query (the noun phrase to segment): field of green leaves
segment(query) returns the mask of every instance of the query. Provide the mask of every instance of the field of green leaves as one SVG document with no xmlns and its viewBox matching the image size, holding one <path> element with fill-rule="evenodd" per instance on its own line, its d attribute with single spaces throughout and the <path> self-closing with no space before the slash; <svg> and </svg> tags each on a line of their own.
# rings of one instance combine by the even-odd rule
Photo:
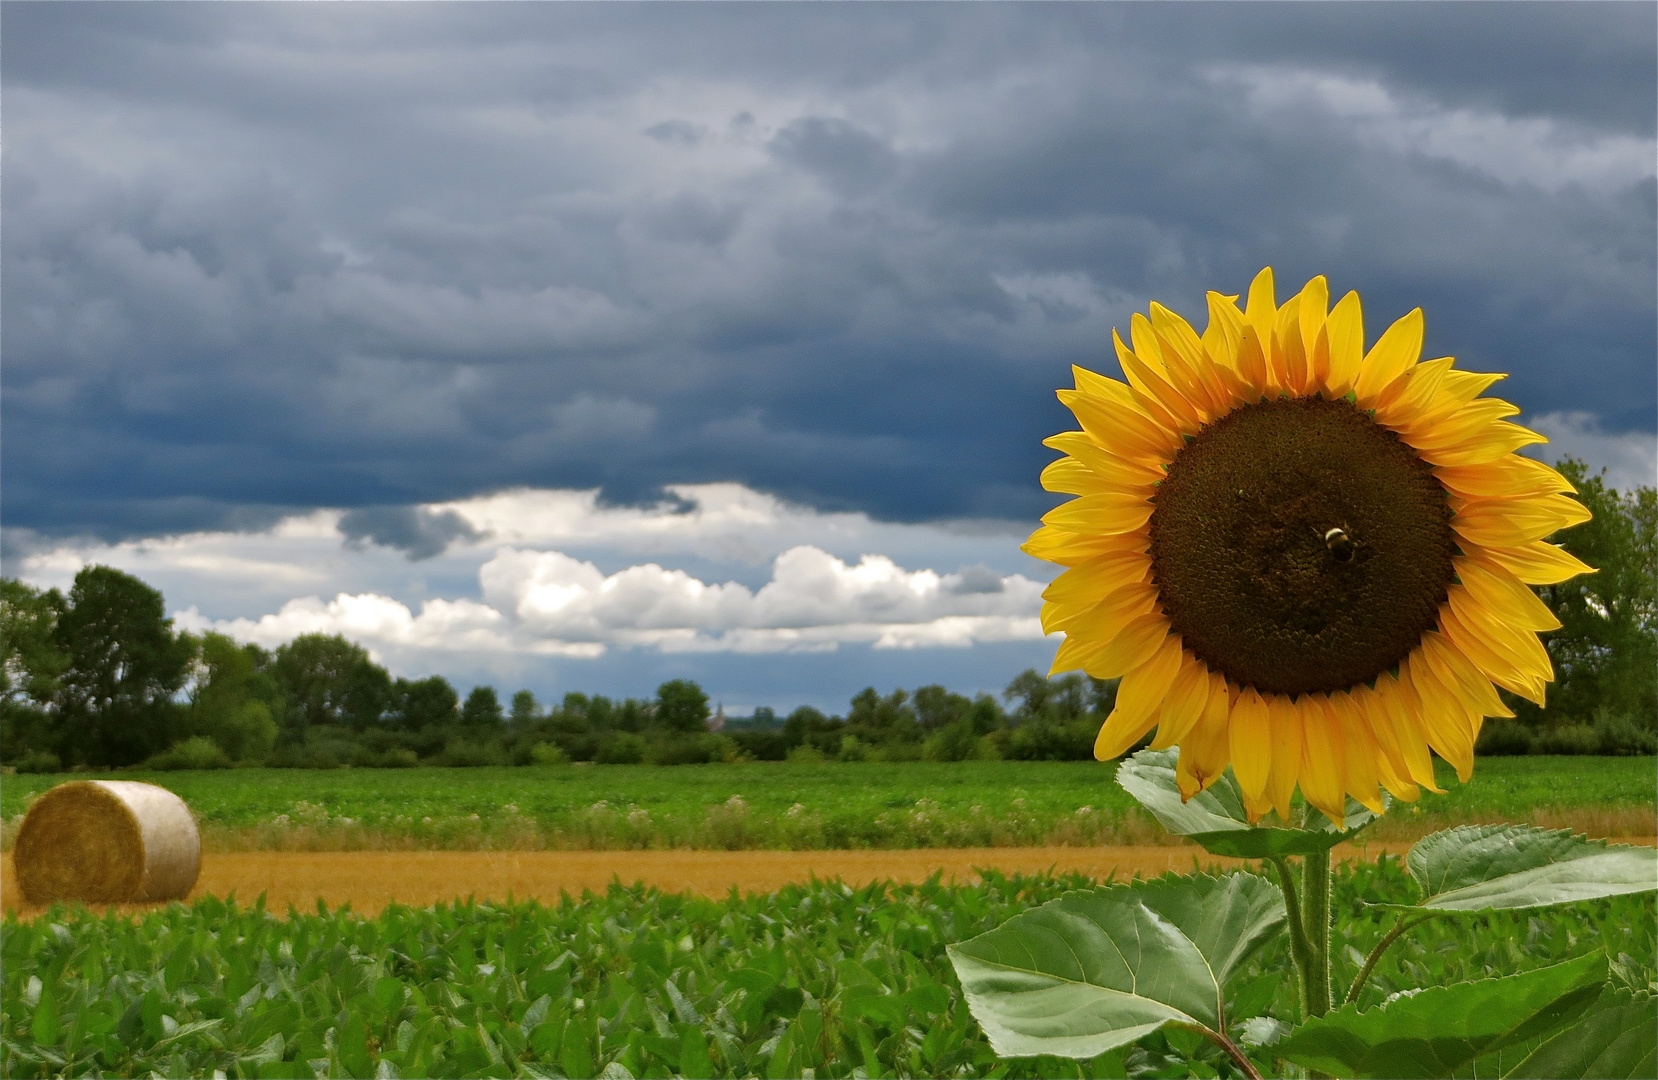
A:
<svg viewBox="0 0 1658 1080">
<path fill-rule="evenodd" d="M 1050 1057 L 998 1062 L 970 1015 L 943 949 L 1088 881 L 1079 877 L 990 877 L 982 884 L 847 887 L 835 882 L 792 886 L 776 894 L 712 900 L 621 887 L 554 906 L 463 904 L 420 910 L 392 907 L 374 919 L 338 912 L 277 914 L 209 899 L 130 919 L 59 907 L 32 922 L 6 921 L 1 951 L 0 1074 L 10 1077 L 74 1075 L 280 1077 L 673 1076 L 1186 1076 L 1186 1058 L 1196 1055 L 1195 1076 L 1236 1075 L 1210 1044 L 1178 1032 L 1148 1036 L 1130 1049 L 1080 1063 Z M 1385 956 L 1361 999 L 1367 1007 L 1399 989 L 1527 971 L 1605 948 L 1616 989 L 1655 989 L 1655 902 L 1650 894 L 1582 903 L 1549 911 L 1440 918 L 1412 931 Z M 1347 870 L 1336 878 L 1337 984 L 1343 986 L 1388 923 L 1364 902 L 1415 894 L 1397 859 Z M 1290 1016 L 1295 1000 L 1281 938 L 1250 961 L 1228 994 L 1232 1024 L 1267 1012 Z M 1264 1075 L 1282 1075 L 1267 1045 L 1250 1051 Z M 1522 1044 L 1504 1054 L 1510 1066 L 1528 1049 Z M 1494 1059 L 1469 1074 L 1496 1076 Z"/>
<path fill-rule="evenodd" d="M 186 772 L 10 776 L 0 792 L 6 846 L 31 798 L 65 779 L 105 775 L 160 783 L 182 795 L 200 818 L 209 849 L 514 848 L 704 848 L 839 849 L 1171 842 L 1116 783 L 1114 763 L 1005 761 L 945 763 L 750 763 L 725 765 L 299 770 L 254 769 Z M 1658 780 L 1650 757 L 1573 757 L 1481 758 L 1474 783 L 1463 785 L 1442 765 L 1443 797 L 1426 792 L 1416 806 L 1401 805 L 1367 835 L 1373 838 L 1414 837 L 1451 824 L 1499 820 L 1522 821 L 1607 835 L 1651 835 L 1658 810 Z"/>
</svg>

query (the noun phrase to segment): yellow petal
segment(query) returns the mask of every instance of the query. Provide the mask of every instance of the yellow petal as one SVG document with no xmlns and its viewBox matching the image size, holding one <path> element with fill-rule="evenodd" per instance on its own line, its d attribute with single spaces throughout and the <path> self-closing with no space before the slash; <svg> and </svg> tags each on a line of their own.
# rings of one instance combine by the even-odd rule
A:
<svg viewBox="0 0 1658 1080">
<path fill-rule="evenodd" d="M 1378 789 L 1383 768 L 1384 755 L 1373 734 L 1352 708 L 1350 698 L 1338 706 L 1326 700 L 1328 716 L 1338 725 L 1344 750 L 1345 780 L 1344 792 L 1377 814 L 1384 814 L 1386 807 Z"/>
<path fill-rule="evenodd" d="M 1437 479 L 1449 489 L 1466 498 L 1513 498 L 1575 492 L 1575 488 L 1559 472 L 1536 460 L 1511 454 L 1478 465 L 1455 467 L 1437 467 L 1433 470 Z"/>
<path fill-rule="evenodd" d="M 1119 583 L 1091 603 L 1086 597 L 1067 603 L 1048 603 L 1043 606 L 1040 619 L 1045 633 L 1065 632 L 1069 635 L 1090 640 L 1109 641 L 1139 616 L 1154 611 L 1158 591 L 1154 583 L 1147 581 Z"/>
<path fill-rule="evenodd" d="M 1495 460 L 1526 445 L 1548 442 L 1545 437 L 1522 426 L 1505 421 L 1497 421 L 1488 424 L 1460 441 L 1442 446 L 1418 446 L 1414 435 L 1411 441 L 1422 459 L 1435 466 L 1462 466 L 1479 464 Z"/>
<path fill-rule="evenodd" d="M 1453 511 L 1452 528 L 1462 537 L 1482 548 L 1513 548 L 1529 544 L 1562 529 L 1589 520 L 1590 514 L 1581 504 L 1563 495 L 1550 495 L 1520 500 L 1465 500 L 1454 498 L 1451 503 Z"/>
<path fill-rule="evenodd" d="M 1340 398 L 1353 389 L 1361 371 L 1364 351 L 1364 337 L 1362 307 L 1358 293 L 1349 291 L 1337 304 L 1328 317 L 1327 324 L 1329 345 L 1330 371 L 1326 385 L 1329 397 Z"/>
<path fill-rule="evenodd" d="M 1314 350 L 1314 346 L 1325 326 L 1328 310 L 1328 287 L 1326 279 L 1321 275 L 1309 280 L 1300 293 L 1300 303 L 1298 307 L 1301 337 L 1305 351 L 1310 358 Z"/>
<path fill-rule="evenodd" d="M 1267 347 L 1257 333 L 1254 325 L 1246 325 L 1237 358 L 1237 374 L 1247 400 L 1255 400 L 1264 395 L 1272 395 L 1275 384 L 1268 361 Z"/>
<path fill-rule="evenodd" d="M 1274 331 L 1273 346 L 1282 385 L 1294 396 L 1305 396 L 1310 381 L 1311 371 L 1301 333 L 1299 312 L 1301 297 L 1290 298 L 1279 310 Z"/>
<path fill-rule="evenodd" d="M 1051 492 L 1075 495 L 1081 495 L 1105 493 L 1134 494 L 1141 498 L 1146 498 L 1152 493 L 1140 485 L 1129 485 L 1116 482 L 1104 478 L 1077 459 L 1067 457 L 1056 460 L 1044 468 L 1038 479 L 1042 487 Z"/>
<path fill-rule="evenodd" d="M 1079 639 L 1074 637 L 1066 637 L 1059 646 L 1049 672 L 1050 677 L 1059 673 L 1084 669 L 1088 660 L 1100 650 L 1104 648 L 1108 642 Z"/>
<path fill-rule="evenodd" d="M 1149 497 L 1155 485 L 1163 480 L 1166 474 L 1161 468 L 1135 460 L 1121 457 L 1103 447 L 1082 430 L 1059 433 L 1044 440 L 1043 444 L 1080 461 L 1103 479 L 1117 485 L 1122 490 L 1129 490 L 1137 486 L 1144 489 Z"/>
<path fill-rule="evenodd" d="M 1119 360 L 1131 385 L 1144 396 L 1155 400 L 1176 422 L 1180 431 L 1185 434 L 1194 434 L 1207 419 L 1173 383 L 1161 360 L 1161 346 L 1149 321 L 1137 312 L 1131 316 L 1131 329 L 1135 350 L 1118 349 Z M 1120 339 L 1114 333 L 1114 340 L 1120 345 Z"/>
<path fill-rule="evenodd" d="M 1046 587 L 1042 594 L 1044 599 L 1056 604 L 1095 603 L 1109 591 L 1129 583 L 1144 581 L 1149 578 L 1152 564 L 1148 555 L 1138 552 L 1124 551 L 1111 553 L 1086 561 L 1063 572 Z"/>
<path fill-rule="evenodd" d="M 1366 354 L 1355 388 L 1358 406 L 1362 409 L 1373 408 L 1376 400 L 1393 382 L 1416 365 L 1420 356 L 1424 331 L 1424 321 L 1421 309 L 1417 307 L 1395 322 Z"/>
<path fill-rule="evenodd" d="M 1196 725 L 1180 745 L 1176 770 L 1177 780 L 1184 802 L 1209 786 L 1224 772 L 1229 760 L 1229 743 L 1228 720 L 1230 709 L 1229 696 L 1224 679 L 1217 672 L 1209 675 L 1209 692 L 1204 709 Z"/>
<path fill-rule="evenodd" d="M 1159 711 L 1157 735 L 1152 744 L 1152 749 L 1163 749 L 1177 744 L 1184 739 L 1202 715 L 1210 694 L 1210 674 L 1205 664 L 1188 652 L 1183 654 L 1179 671 Z"/>
<path fill-rule="evenodd" d="M 1115 401 L 1080 391 L 1062 391 L 1057 394 L 1063 404 L 1072 411 L 1087 434 L 1101 445 L 1109 445 L 1117 455 L 1152 465 L 1167 464 L 1179 442 L 1179 432 L 1156 421 L 1135 402 Z"/>
<path fill-rule="evenodd" d="M 1562 624 L 1534 592 L 1510 572 L 1498 565 L 1466 554 L 1453 559 L 1453 571 L 1476 600 L 1495 616 L 1524 629 L 1544 632 L 1560 629 Z"/>
<path fill-rule="evenodd" d="M 1382 707 L 1383 713 L 1370 711 L 1373 720 L 1383 715 L 1393 725 L 1405 763 L 1407 776 L 1414 782 L 1438 794 L 1443 794 L 1445 790 L 1438 788 L 1420 715 L 1420 703 L 1409 687 L 1403 685 L 1390 674 L 1385 672 L 1377 677 L 1374 702 Z"/>
<path fill-rule="evenodd" d="M 1316 715 L 1309 715 L 1304 726 L 1305 756 L 1300 783 L 1301 790 L 1308 802 L 1339 824 L 1345 820 L 1345 749 L 1337 722 L 1313 696 L 1303 696 L 1302 703 L 1310 711 L 1317 710 Z"/>
<path fill-rule="evenodd" d="M 1124 675 L 1119 686 L 1113 711 L 1102 726 L 1095 744 L 1096 760 L 1110 760 L 1119 756 L 1143 736 L 1157 721 L 1158 707 L 1180 671 L 1183 651 L 1178 635 L 1167 635 L 1153 656 L 1143 664 Z"/>
<path fill-rule="evenodd" d="M 1496 547 L 1479 549 L 1488 560 L 1504 567 L 1525 583 L 1531 585 L 1542 585 L 1559 583 L 1577 575 L 1599 572 L 1558 546 L 1540 540 L 1513 547 Z"/>
<path fill-rule="evenodd" d="M 1397 429 L 1408 438 L 1432 429 L 1506 376 L 1499 374 L 1476 373 L 1460 371 L 1453 369 L 1447 371 L 1434 398 L 1421 412 Z"/>
<path fill-rule="evenodd" d="M 1498 649 L 1494 643 L 1470 628 L 1470 624 L 1458 615 L 1457 603 L 1453 600 L 1448 609 L 1441 609 L 1439 628 L 1455 646 L 1493 683 L 1536 703 L 1540 708 L 1545 704 L 1542 683 L 1513 659 Z"/>
<path fill-rule="evenodd" d="M 1104 533 L 1124 533 L 1139 529 L 1148 522 L 1154 509 L 1145 497 L 1126 493 L 1106 492 L 1076 498 L 1050 511 L 1041 518 L 1044 524 L 1079 532 Z"/>
<path fill-rule="evenodd" d="M 1402 390 L 1390 401 L 1376 408 L 1375 420 L 1395 429 L 1404 429 L 1411 419 L 1421 414 L 1432 401 L 1453 361 L 1450 357 L 1422 362 L 1401 378 Z"/>
<path fill-rule="evenodd" d="M 1149 538 L 1142 534 L 1083 534 L 1050 526 L 1044 526 L 1037 529 L 1020 549 L 1036 558 L 1066 566 L 1072 566 L 1110 553 L 1122 551 L 1145 551 L 1149 545 Z"/>
<path fill-rule="evenodd" d="M 1272 694 L 1266 698 L 1271 727 L 1272 745 L 1272 759 L 1264 794 L 1285 821 L 1290 821 L 1291 798 L 1303 771 L 1305 743 L 1302 709 L 1286 695 Z"/>
<path fill-rule="evenodd" d="M 1102 679 L 1119 678 L 1145 662 L 1154 654 L 1168 633 L 1169 625 L 1167 618 L 1155 611 L 1134 618 L 1085 662 L 1084 669 L 1089 676 Z"/>
<path fill-rule="evenodd" d="M 1430 631 L 1424 635 L 1418 652 L 1430 665 L 1443 684 L 1456 692 L 1470 714 L 1485 716 L 1511 717 L 1515 715 L 1502 702 L 1491 682 L 1479 672 L 1476 666 L 1438 631 Z"/>
<path fill-rule="evenodd" d="M 1271 267 L 1265 267 L 1253 280 L 1248 291 L 1244 314 L 1244 321 L 1254 328 L 1259 339 L 1263 344 L 1270 341 L 1276 318 L 1275 290 L 1273 273 Z"/>
<path fill-rule="evenodd" d="M 1460 781 L 1467 782 L 1471 779 L 1473 767 L 1473 734 L 1468 715 L 1457 695 L 1443 686 L 1416 652 L 1400 665 L 1400 686 L 1408 687 L 1417 705 L 1416 715 L 1428 744 L 1456 769 Z"/>
<path fill-rule="evenodd" d="M 1232 704 L 1229 719 L 1229 752 L 1234 774 L 1243 793 L 1257 801 L 1263 800 L 1273 760 L 1272 727 L 1266 704 L 1253 688 L 1244 688 Z"/>
<path fill-rule="evenodd" d="M 1374 699 L 1376 692 L 1361 684 L 1354 693 L 1340 692 L 1330 696 L 1331 707 L 1346 725 L 1359 725 L 1376 751 L 1375 765 L 1380 783 L 1396 798 L 1411 802 L 1416 801 L 1421 793 L 1418 786 L 1407 778 L 1409 774 L 1404 755 L 1397 744 L 1397 730 Z"/>
</svg>

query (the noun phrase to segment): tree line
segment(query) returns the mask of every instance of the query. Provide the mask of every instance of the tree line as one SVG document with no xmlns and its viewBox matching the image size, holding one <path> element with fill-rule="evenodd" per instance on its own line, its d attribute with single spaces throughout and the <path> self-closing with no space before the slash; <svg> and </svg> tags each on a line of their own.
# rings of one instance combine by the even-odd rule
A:
<svg viewBox="0 0 1658 1080">
<path fill-rule="evenodd" d="M 1047 679 L 1030 669 L 1013 678 L 1000 696 L 957 694 L 937 684 L 882 694 L 870 686 L 852 697 L 844 716 L 801 705 L 784 717 L 765 707 L 744 718 L 715 718 L 704 689 L 690 680 L 669 680 L 646 700 L 571 693 L 547 706 L 522 689 L 504 705 L 493 686 L 475 686 L 463 700 L 444 677 L 393 678 L 363 647 L 337 635 L 307 634 L 271 651 L 212 632 L 195 635 L 174 630 L 159 592 L 132 575 L 107 566 L 87 566 L 66 594 L 0 578 L 0 763 L 26 772 L 85 767 L 205 768 L 236 764 L 299 767 L 528 764 L 567 761 L 676 764 L 744 759 L 844 760 L 1087 759 L 1098 727 L 1115 702 L 1116 683 L 1070 674 Z M 1595 517 L 1555 538 L 1599 572 L 1537 590 L 1563 627 L 1543 636 L 1558 673 L 1546 710 L 1503 692 L 1516 718 L 1486 723 L 1478 748 L 1483 753 L 1651 753 L 1658 749 L 1658 497 L 1649 486 L 1624 497 L 1570 458 L 1560 464 Z"/>
</svg>

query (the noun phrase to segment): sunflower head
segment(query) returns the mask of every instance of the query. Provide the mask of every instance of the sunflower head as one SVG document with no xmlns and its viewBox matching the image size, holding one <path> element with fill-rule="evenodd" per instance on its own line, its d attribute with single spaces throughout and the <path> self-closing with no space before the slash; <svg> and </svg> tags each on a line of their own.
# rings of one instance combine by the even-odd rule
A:
<svg viewBox="0 0 1658 1080">
<path fill-rule="evenodd" d="M 1158 303 L 1131 320 L 1131 347 L 1112 334 L 1126 383 L 1076 368 L 1076 388 L 1058 393 L 1082 428 L 1045 440 L 1065 456 L 1043 470 L 1044 487 L 1078 497 L 1050 512 L 1023 550 L 1068 568 L 1044 592 L 1043 627 L 1065 635 L 1052 668 L 1121 680 L 1115 709 L 1099 731 L 1095 756 L 1109 760 L 1156 727 L 1155 748 L 1179 745 L 1178 778 L 1188 799 L 1231 764 L 1253 820 L 1273 808 L 1287 818 L 1293 792 L 1338 821 L 1348 796 L 1381 813 L 1380 787 L 1408 802 L 1435 785 L 1430 750 L 1471 776 L 1474 741 L 1485 716 L 1510 716 L 1496 686 L 1541 704 L 1553 667 L 1536 634 L 1560 626 L 1528 586 L 1561 581 L 1592 569 L 1543 537 L 1590 517 L 1559 472 L 1513 452 L 1544 437 L 1507 420 L 1518 408 L 1482 393 L 1503 376 L 1457 371 L 1450 357 L 1420 361 L 1424 316 L 1413 309 L 1366 348 L 1360 299 L 1351 291 L 1331 309 L 1322 276 L 1278 306 L 1270 267 L 1257 275 L 1241 312 L 1234 296 L 1208 293 L 1208 327 L 1202 334 Z"/>
</svg>

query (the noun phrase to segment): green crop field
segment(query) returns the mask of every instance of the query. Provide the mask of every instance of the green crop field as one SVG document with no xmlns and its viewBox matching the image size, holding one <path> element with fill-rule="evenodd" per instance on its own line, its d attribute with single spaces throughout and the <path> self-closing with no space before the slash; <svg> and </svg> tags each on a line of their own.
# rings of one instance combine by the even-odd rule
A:
<svg viewBox="0 0 1658 1080">
<path fill-rule="evenodd" d="M 1206 1043 L 1173 1031 L 1081 1064 L 1048 1057 L 998 1063 L 967 1010 L 943 948 L 1088 881 L 1079 877 L 989 877 L 982 884 L 848 887 L 829 881 L 789 887 L 776 894 L 712 900 L 621 887 L 554 906 L 464 904 L 420 910 L 392 907 L 373 919 L 337 912 L 275 914 L 207 899 L 130 919 L 59 907 L 28 923 L 7 918 L 1 948 L 0 1073 L 6 1076 L 449 1077 L 512 1076 L 1003 1076 L 1007 1077 L 1233 1075 Z M 1642 894 L 1542 911 L 1442 918 L 1412 931 L 1387 953 L 1360 1002 L 1368 1007 L 1396 990 L 1528 970 L 1605 947 L 1616 984 L 1645 989 L 1654 982 L 1654 897 Z M 1413 895 L 1397 858 L 1341 872 L 1335 882 L 1336 939 L 1366 952 L 1391 921 L 1363 900 Z M 1294 994 L 1280 937 L 1230 985 L 1228 1016 L 1292 1015 Z M 1338 986 L 1356 969 L 1346 949 L 1336 949 Z M 1263 1075 L 1284 1075 L 1257 1049 Z"/>
<path fill-rule="evenodd" d="M 1167 834 L 1144 816 L 1114 780 L 1115 765 L 1083 761 L 799 765 L 760 763 L 671 767 L 617 766 L 318 771 L 253 769 L 224 771 L 10 776 L 0 790 L 7 845 L 31 797 L 63 780 L 101 775 L 159 783 L 183 795 L 202 821 L 208 844 L 220 848 L 585 848 L 674 847 L 815 849 L 1167 842 Z M 1416 806 L 1400 805 L 1370 834 L 1382 838 L 1419 835 L 1455 822 L 1508 820 L 1587 830 L 1600 835 L 1651 835 L 1658 810 L 1658 780 L 1652 758 L 1514 757 L 1481 759 L 1473 782 L 1461 786 L 1447 767 L 1439 773 L 1446 795 L 1424 794 Z"/>
</svg>

